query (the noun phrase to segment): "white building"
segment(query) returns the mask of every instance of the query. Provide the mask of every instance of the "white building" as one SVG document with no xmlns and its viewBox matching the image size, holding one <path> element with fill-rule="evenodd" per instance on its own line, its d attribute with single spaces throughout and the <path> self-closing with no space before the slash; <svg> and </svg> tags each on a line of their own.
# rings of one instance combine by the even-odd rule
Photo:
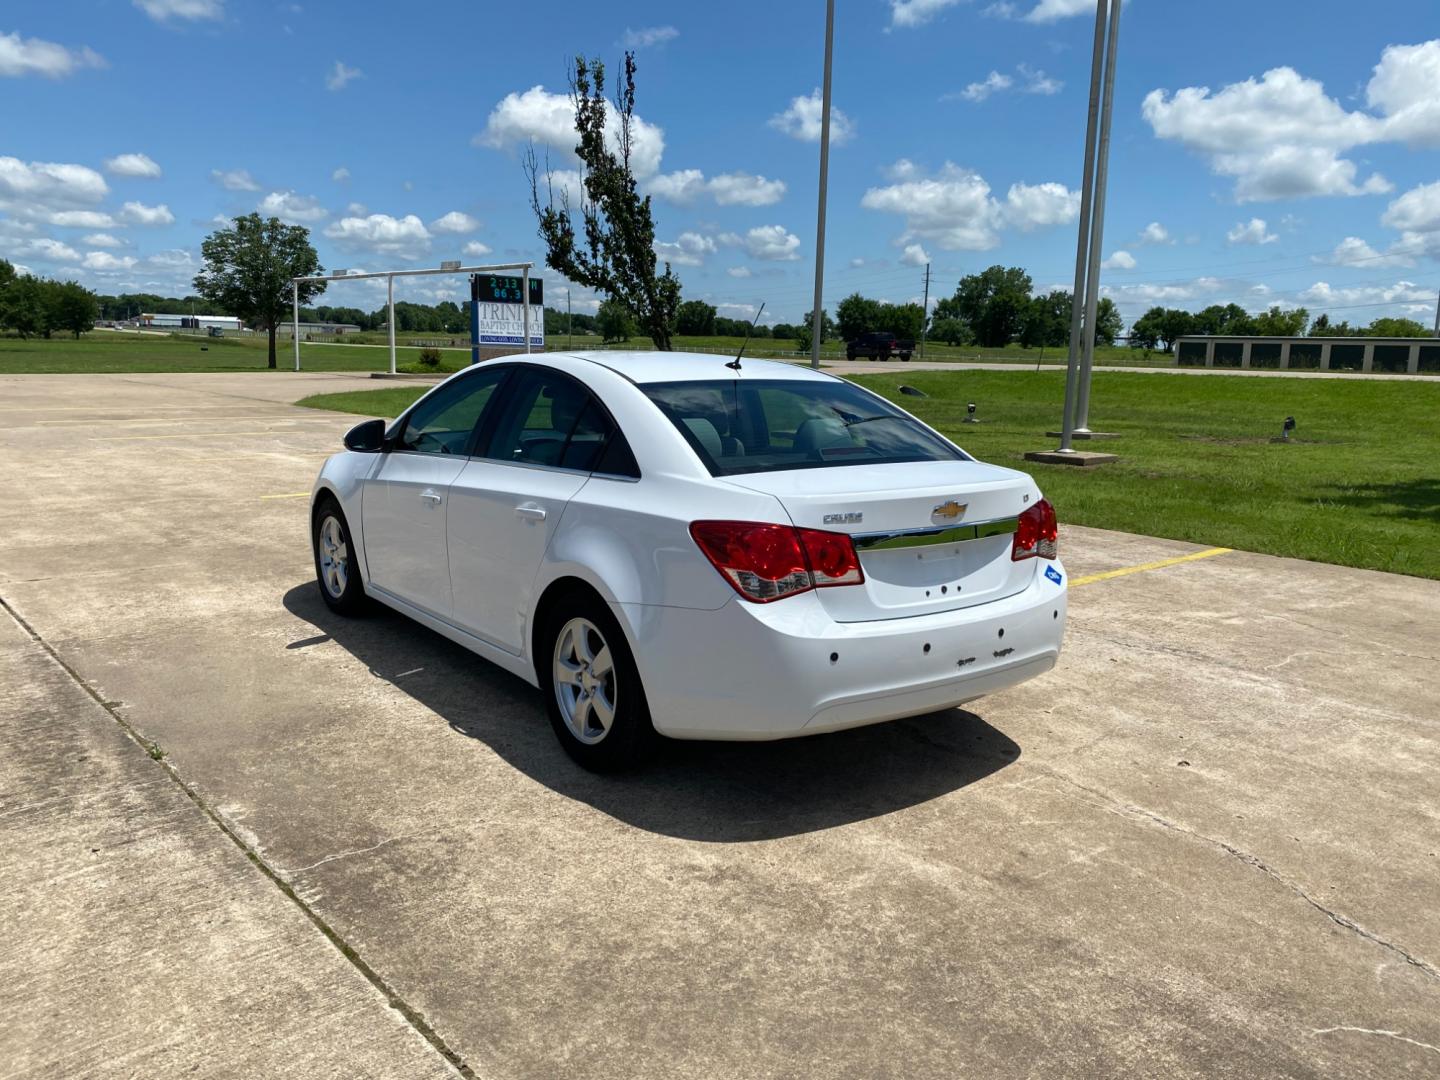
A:
<svg viewBox="0 0 1440 1080">
<path fill-rule="evenodd" d="M 143 325 L 161 328 L 207 329 L 211 327 L 218 327 L 224 330 L 240 331 L 243 327 L 242 321 L 238 317 L 222 316 L 154 313 L 142 313 L 137 320 Z"/>
</svg>

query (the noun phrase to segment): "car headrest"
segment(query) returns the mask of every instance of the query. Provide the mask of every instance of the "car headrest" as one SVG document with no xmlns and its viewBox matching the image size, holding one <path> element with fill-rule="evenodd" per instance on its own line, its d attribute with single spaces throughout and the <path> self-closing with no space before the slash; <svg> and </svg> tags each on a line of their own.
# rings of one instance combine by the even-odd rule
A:
<svg viewBox="0 0 1440 1080">
<path fill-rule="evenodd" d="M 812 418 L 803 421 L 795 433 L 794 446 L 795 450 L 808 454 L 815 454 L 826 448 L 840 446 L 852 446 L 853 442 L 849 431 L 841 420 L 830 418 Z"/>
<path fill-rule="evenodd" d="M 699 417 L 683 418 L 683 423 L 712 459 L 718 459 L 722 454 L 722 441 L 721 436 L 714 423 L 708 419 Z"/>
</svg>

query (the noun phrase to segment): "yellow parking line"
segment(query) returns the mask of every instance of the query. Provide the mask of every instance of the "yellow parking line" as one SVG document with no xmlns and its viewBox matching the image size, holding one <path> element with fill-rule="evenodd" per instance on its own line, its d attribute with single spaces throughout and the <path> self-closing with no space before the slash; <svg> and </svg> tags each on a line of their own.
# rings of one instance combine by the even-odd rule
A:
<svg viewBox="0 0 1440 1080">
<path fill-rule="evenodd" d="M 258 498 L 263 500 L 271 500 L 305 498 L 310 496 L 312 492 L 306 491 L 304 492 L 279 494 L 263 495 Z"/>
<path fill-rule="evenodd" d="M 1217 547 L 1173 558 L 1113 570 L 1072 579 L 1070 583 L 1071 588 L 1078 587 L 1137 573 L 1161 569 L 1189 562 L 1213 557 L 1229 553 L 1232 549 L 1221 548 Z"/>
</svg>

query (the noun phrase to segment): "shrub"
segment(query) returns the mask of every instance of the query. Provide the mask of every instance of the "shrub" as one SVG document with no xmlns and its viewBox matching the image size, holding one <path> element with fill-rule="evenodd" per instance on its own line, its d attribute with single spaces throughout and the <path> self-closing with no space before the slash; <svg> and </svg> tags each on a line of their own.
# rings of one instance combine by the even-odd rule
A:
<svg viewBox="0 0 1440 1080">
<path fill-rule="evenodd" d="M 420 367 L 432 370 L 438 369 L 441 362 L 441 354 L 439 349 L 431 346 L 426 346 L 421 349 L 417 363 Z"/>
</svg>

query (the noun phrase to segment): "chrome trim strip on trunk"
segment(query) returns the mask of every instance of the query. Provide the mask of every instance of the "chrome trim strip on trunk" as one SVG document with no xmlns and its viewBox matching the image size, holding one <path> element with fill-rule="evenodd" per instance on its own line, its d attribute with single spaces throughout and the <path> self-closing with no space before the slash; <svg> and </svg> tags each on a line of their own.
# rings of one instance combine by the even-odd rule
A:
<svg viewBox="0 0 1440 1080">
<path fill-rule="evenodd" d="M 942 545 L 965 542 L 996 536 L 1013 534 L 1018 531 L 1019 521 L 1017 517 L 984 522 L 930 529 L 873 533 L 853 535 L 852 540 L 858 551 L 889 550 Z"/>
</svg>

